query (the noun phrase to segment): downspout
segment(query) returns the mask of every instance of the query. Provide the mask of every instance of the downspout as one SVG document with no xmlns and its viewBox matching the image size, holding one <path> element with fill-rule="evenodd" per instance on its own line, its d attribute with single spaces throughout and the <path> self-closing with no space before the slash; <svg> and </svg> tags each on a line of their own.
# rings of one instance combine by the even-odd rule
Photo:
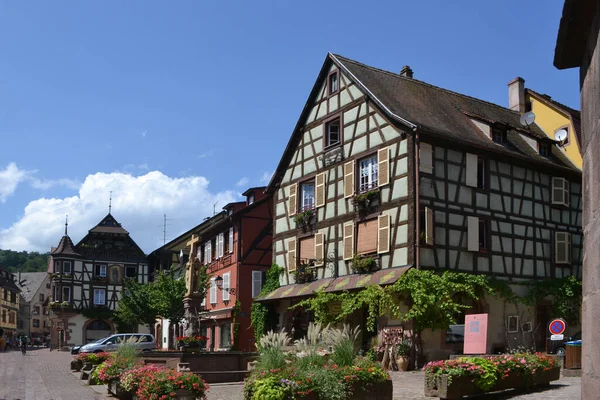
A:
<svg viewBox="0 0 600 400">
<path fill-rule="evenodd" d="M 414 244 L 415 252 L 415 265 L 417 269 L 420 269 L 420 160 L 419 156 L 420 152 L 420 145 L 419 132 L 417 127 L 414 127 L 413 130 L 415 134 L 414 137 L 415 163 L 414 172 L 415 210 L 414 214 L 415 222 L 415 240 Z"/>
</svg>

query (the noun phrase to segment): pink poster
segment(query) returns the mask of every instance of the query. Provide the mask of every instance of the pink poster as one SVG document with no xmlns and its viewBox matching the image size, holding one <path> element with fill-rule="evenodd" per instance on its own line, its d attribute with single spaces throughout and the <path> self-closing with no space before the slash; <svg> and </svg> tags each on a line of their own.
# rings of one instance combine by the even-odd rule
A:
<svg viewBox="0 0 600 400">
<path fill-rule="evenodd" d="M 465 316 L 464 350 L 462 354 L 486 354 L 487 350 L 487 330 L 488 314 L 471 314 Z"/>
</svg>

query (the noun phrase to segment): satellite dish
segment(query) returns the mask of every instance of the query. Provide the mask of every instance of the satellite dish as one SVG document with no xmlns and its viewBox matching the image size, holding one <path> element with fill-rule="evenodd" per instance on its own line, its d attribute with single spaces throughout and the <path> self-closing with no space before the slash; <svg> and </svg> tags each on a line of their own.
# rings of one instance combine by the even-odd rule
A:
<svg viewBox="0 0 600 400">
<path fill-rule="evenodd" d="M 566 129 L 560 129 L 554 134 L 554 138 L 556 142 L 557 141 L 559 145 L 563 145 L 565 142 L 568 136 L 568 133 Z"/>
<path fill-rule="evenodd" d="M 523 126 L 529 127 L 535 120 L 535 114 L 532 112 L 525 112 L 520 118 L 520 124 Z"/>
</svg>

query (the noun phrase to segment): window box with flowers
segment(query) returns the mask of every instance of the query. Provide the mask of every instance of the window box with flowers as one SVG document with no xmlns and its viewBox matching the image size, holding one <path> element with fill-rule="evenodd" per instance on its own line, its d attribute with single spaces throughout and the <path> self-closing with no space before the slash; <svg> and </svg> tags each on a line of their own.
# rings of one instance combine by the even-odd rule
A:
<svg viewBox="0 0 600 400">
<path fill-rule="evenodd" d="M 357 194 L 353 197 L 352 202 L 357 213 L 359 217 L 365 216 L 375 212 L 380 205 L 380 190 L 370 190 L 365 192 Z"/>
<path fill-rule="evenodd" d="M 295 278 L 296 283 L 307 283 L 313 281 L 316 277 L 314 268 L 315 260 L 310 260 L 306 262 L 303 262 L 297 267 L 295 271 L 291 271 Z"/>
<path fill-rule="evenodd" d="M 351 266 L 353 273 L 360 274 L 366 274 L 374 271 L 378 269 L 378 259 L 376 256 L 368 255 L 362 255 L 356 254 L 353 258 L 351 262 Z"/>
<path fill-rule="evenodd" d="M 315 224 L 316 220 L 316 215 L 313 209 L 311 208 L 298 213 L 294 216 L 294 220 L 296 223 L 297 228 L 303 232 L 309 232 Z"/>
</svg>

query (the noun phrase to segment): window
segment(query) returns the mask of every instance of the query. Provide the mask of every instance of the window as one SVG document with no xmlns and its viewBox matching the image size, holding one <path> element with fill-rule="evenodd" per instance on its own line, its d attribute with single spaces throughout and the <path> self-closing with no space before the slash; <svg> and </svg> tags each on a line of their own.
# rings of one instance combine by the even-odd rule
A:
<svg viewBox="0 0 600 400">
<path fill-rule="evenodd" d="M 300 211 L 302 212 L 308 210 L 315 209 L 315 184 L 313 180 L 301 184 L 301 207 Z"/>
<path fill-rule="evenodd" d="M 71 261 L 63 261 L 63 274 L 71 274 L 72 272 L 72 265 Z"/>
<path fill-rule="evenodd" d="M 51 284 L 49 283 L 46 284 L 46 289 L 51 289 Z"/>
<path fill-rule="evenodd" d="M 224 233 L 220 233 L 217 237 L 217 257 L 223 257 L 224 253 Z"/>
<path fill-rule="evenodd" d="M 339 80 L 338 73 L 337 71 L 330 74 L 328 80 L 328 94 L 330 95 L 335 93 L 338 92 L 339 88 Z"/>
<path fill-rule="evenodd" d="M 325 124 L 325 147 L 333 146 L 340 143 L 340 119 L 338 118 Z"/>
<path fill-rule="evenodd" d="M 15 324 L 16 322 L 16 313 L 14 312 L 9 312 L 9 324 Z"/>
<path fill-rule="evenodd" d="M 433 210 L 425 206 L 420 212 L 420 241 L 422 244 L 433 245 L 434 243 L 434 215 Z"/>
<path fill-rule="evenodd" d="M 58 286 L 54 286 L 53 293 L 53 301 L 58 302 L 56 301 L 60 301 L 60 288 Z"/>
<path fill-rule="evenodd" d="M 39 321 L 40 323 L 39 319 L 33 319 L 32 321 L 33 327 L 38 328 L 39 328 L 40 324 Z"/>
<path fill-rule="evenodd" d="M 359 254 L 372 254 L 377 252 L 377 237 L 378 223 L 377 219 L 373 219 L 368 221 L 358 223 L 357 230 L 357 237 L 356 252 Z"/>
<path fill-rule="evenodd" d="M 377 155 L 373 155 L 359 161 L 359 192 L 365 192 L 377 187 L 378 185 L 378 160 Z"/>
<path fill-rule="evenodd" d="M 217 288 L 215 280 L 215 278 L 211 278 L 210 283 L 209 302 L 212 304 L 216 304 L 217 302 Z"/>
<path fill-rule="evenodd" d="M 211 261 L 211 242 L 209 241 L 204 244 L 204 264 L 209 264 Z"/>
<path fill-rule="evenodd" d="M 479 219 L 479 251 L 487 251 L 488 249 L 489 234 L 488 227 L 488 222 L 487 220 Z"/>
<path fill-rule="evenodd" d="M 43 320 L 43 328 L 48 328 L 49 326 L 48 327 L 48 322 L 47 320 Z"/>
<path fill-rule="evenodd" d="M 42 302 L 44 301 L 44 294 L 40 293 L 38 299 L 39 297 L 39 301 Z"/>
<path fill-rule="evenodd" d="M 457 325 L 449 325 L 449 326 L 446 332 L 445 338 L 446 343 L 463 343 L 464 341 L 464 337 L 465 325 L 463 324 L 459 324 Z"/>
<path fill-rule="evenodd" d="M 556 177 L 552 177 L 552 204 L 568 206 L 569 204 L 569 182 L 564 178 Z"/>
<path fill-rule="evenodd" d="M 6 323 L 7 317 L 7 311 L 4 309 L 2 309 L 2 322 L 5 323 Z"/>
<path fill-rule="evenodd" d="M 71 302 L 71 288 L 69 287 L 63 287 L 62 290 L 62 301 L 65 302 Z"/>
<path fill-rule="evenodd" d="M 230 228 L 229 228 L 228 247 L 228 249 L 229 253 L 233 253 L 233 248 L 234 236 L 233 227 L 232 227 Z"/>
<path fill-rule="evenodd" d="M 16 303 L 17 301 L 17 293 L 15 292 L 10 292 L 10 302 L 12 303 Z"/>
<path fill-rule="evenodd" d="M 506 131 L 504 131 L 500 129 L 493 129 L 492 132 L 492 136 L 493 142 L 494 142 L 498 144 L 504 144 L 506 141 Z"/>
<path fill-rule="evenodd" d="M 126 278 L 135 278 L 137 275 L 137 267 L 135 266 L 126 266 L 125 268 L 125 272 Z"/>
<path fill-rule="evenodd" d="M 486 161 L 483 157 L 478 157 L 477 162 L 477 188 L 483 189 L 487 188 L 487 174 Z"/>
<path fill-rule="evenodd" d="M 223 349 L 227 349 L 231 347 L 231 325 L 230 323 L 226 323 L 220 326 L 220 344 L 219 348 Z"/>
<path fill-rule="evenodd" d="M 567 232 L 555 232 L 555 260 L 556 264 L 570 264 L 571 260 L 571 234 Z"/>
<path fill-rule="evenodd" d="M 105 289 L 94 289 L 94 305 L 105 305 Z"/>
<path fill-rule="evenodd" d="M 230 273 L 224 273 L 223 275 L 222 290 L 221 289 L 222 295 L 222 300 L 225 301 L 229 301 L 230 299 L 230 294 L 229 292 L 231 284 Z"/>
<path fill-rule="evenodd" d="M 101 277 L 105 278 L 107 275 L 107 266 L 105 265 L 101 265 L 97 264 L 96 266 L 95 264 L 95 276 L 97 277 Z"/>
<path fill-rule="evenodd" d="M 55 261 L 54 264 L 54 271 L 55 273 L 59 273 L 61 272 L 60 267 L 60 263 L 59 261 Z"/>
<path fill-rule="evenodd" d="M 433 150 L 431 144 L 422 142 L 419 146 L 419 170 L 424 173 L 432 174 L 434 169 L 433 158 Z"/>
<path fill-rule="evenodd" d="M 263 273 L 260 271 L 252 271 L 252 297 L 254 298 L 260 295 L 260 294 L 262 290 L 262 283 L 263 285 L 262 279 Z"/>
<path fill-rule="evenodd" d="M 549 143 L 541 142 L 540 141 L 538 145 L 539 147 L 539 152 L 540 156 L 546 157 L 550 157 L 551 153 L 551 148 Z"/>
<path fill-rule="evenodd" d="M 250 205 L 254 203 L 255 199 L 254 193 L 252 193 L 248 195 L 247 198 L 248 205 Z"/>
<path fill-rule="evenodd" d="M 512 316 L 507 316 L 507 332 L 510 333 L 515 333 L 519 332 L 519 317 L 516 315 L 510 315 Z"/>
<path fill-rule="evenodd" d="M 315 259 L 315 240 L 314 236 L 310 236 L 299 240 L 299 244 L 300 250 L 299 248 L 300 257 L 299 264 L 308 264 Z"/>
<path fill-rule="evenodd" d="M 34 306 L 32 315 L 40 315 L 40 306 Z"/>
<path fill-rule="evenodd" d="M 217 256 L 217 239 L 215 236 L 215 238 L 211 240 L 211 253 L 210 258 L 211 256 L 211 261 L 214 260 L 216 260 Z"/>
</svg>

